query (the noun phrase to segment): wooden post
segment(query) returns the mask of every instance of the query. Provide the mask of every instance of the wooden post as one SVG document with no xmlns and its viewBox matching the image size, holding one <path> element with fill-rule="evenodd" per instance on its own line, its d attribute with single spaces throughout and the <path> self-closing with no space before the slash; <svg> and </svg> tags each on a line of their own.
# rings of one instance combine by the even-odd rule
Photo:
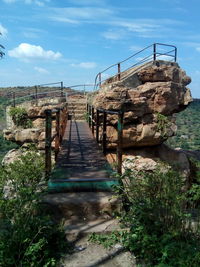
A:
<svg viewBox="0 0 200 267">
<path fill-rule="evenodd" d="M 92 133 L 94 136 L 94 108 L 92 105 L 91 116 L 92 120 L 91 118 L 92 124 Z"/>
<path fill-rule="evenodd" d="M 52 111 L 50 110 L 46 110 L 45 113 L 46 117 L 46 121 L 45 134 L 46 132 L 45 139 L 45 177 L 48 178 L 51 172 L 51 141 L 52 123 Z"/>
<path fill-rule="evenodd" d="M 99 142 L 99 111 L 97 108 L 96 113 L 96 140 L 98 144 Z"/>
<path fill-rule="evenodd" d="M 103 144 L 102 142 L 103 150 L 103 154 L 106 155 L 106 136 L 107 138 L 106 133 L 106 126 L 107 118 L 107 114 L 104 110 L 103 115 Z"/>
<path fill-rule="evenodd" d="M 60 109 L 57 109 L 56 114 L 56 130 L 55 145 L 55 160 L 57 160 L 58 152 L 59 154 L 60 142 Z"/>
<path fill-rule="evenodd" d="M 123 114 L 124 116 L 123 112 L 119 112 L 118 117 L 118 134 L 117 151 L 117 172 L 120 174 L 122 174 L 122 151 L 123 135 Z"/>
</svg>

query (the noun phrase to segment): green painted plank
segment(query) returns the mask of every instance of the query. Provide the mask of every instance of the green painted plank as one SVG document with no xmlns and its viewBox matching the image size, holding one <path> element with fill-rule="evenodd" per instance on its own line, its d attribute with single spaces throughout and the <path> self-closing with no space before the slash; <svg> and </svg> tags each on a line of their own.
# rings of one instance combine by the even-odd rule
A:
<svg viewBox="0 0 200 267">
<path fill-rule="evenodd" d="M 112 191 L 113 187 L 119 184 L 117 180 L 98 181 L 94 181 L 76 182 L 71 182 L 65 181 L 61 182 L 57 182 L 54 180 L 49 180 L 48 185 L 48 189 L 50 192 L 53 191 L 59 192 L 62 191 L 79 191 L 83 190 L 98 191 Z"/>
</svg>

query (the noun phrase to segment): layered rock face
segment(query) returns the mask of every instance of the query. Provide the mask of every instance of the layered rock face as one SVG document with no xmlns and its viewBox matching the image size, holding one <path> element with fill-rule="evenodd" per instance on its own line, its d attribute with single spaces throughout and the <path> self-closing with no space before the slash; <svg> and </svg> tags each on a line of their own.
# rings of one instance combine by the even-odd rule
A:
<svg viewBox="0 0 200 267">
<path fill-rule="evenodd" d="M 32 128 L 29 128 L 25 129 L 21 127 L 17 127 L 14 123 L 12 123 L 12 127 L 3 131 L 5 139 L 11 141 L 18 143 L 19 145 L 23 145 L 23 147 L 28 147 L 30 143 L 31 144 L 35 144 L 36 147 L 41 150 L 44 150 L 45 146 L 45 122 L 46 120 L 45 115 L 45 111 L 48 110 L 53 110 L 52 119 L 52 136 L 56 135 L 55 134 L 56 121 L 55 120 L 55 110 L 58 108 L 62 108 L 66 106 L 66 103 L 60 103 L 50 104 L 44 101 L 40 106 L 36 106 L 28 105 L 26 102 L 23 107 L 23 104 L 21 107 L 25 108 L 27 112 L 28 117 L 32 122 Z M 55 144 L 54 140 L 52 143 L 52 147 L 54 148 Z"/>
<path fill-rule="evenodd" d="M 156 61 L 152 63 L 144 65 L 137 71 L 131 70 L 122 73 L 121 77 L 121 81 L 116 81 L 116 78 L 111 78 L 104 83 L 98 93 L 93 99 L 93 105 L 97 108 L 101 108 L 109 110 L 124 110 L 123 147 L 148 146 L 154 146 L 162 143 L 169 137 L 174 135 L 176 131 L 175 119 L 173 114 L 181 111 L 186 108 L 188 104 L 192 101 L 190 90 L 186 86 L 192 81 L 181 68 L 175 63 L 164 61 Z M 117 115 L 108 115 L 108 125 L 107 130 L 110 146 L 115 146 L 117 141 Z"/>
</svg>

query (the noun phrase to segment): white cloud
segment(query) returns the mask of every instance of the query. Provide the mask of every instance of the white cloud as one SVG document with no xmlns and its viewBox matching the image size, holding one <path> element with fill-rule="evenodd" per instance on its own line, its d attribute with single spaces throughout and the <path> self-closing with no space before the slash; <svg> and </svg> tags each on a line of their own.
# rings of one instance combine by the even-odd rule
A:
<svg viewBox="0 0 200 267">
<path fill-rule="evenodd" d="M 78 67 L 86 69 L 92 69 L 96 67 L 98 65 L 94 62 L 82 62 L 78 64 L 71 64 L 72 67 Z"/>
<path fill-rule="evenodd" d="M 17 1 L 18 0 L 3 0 L 3 2 L 8 3 L 13 3 Z"/>
<path fill-rule="evenodd" d="M 45 50 L 40 46 L 33 45 L 26 43 L 21 43 L 19 46 L 13 49 L 8 51 L 8 55 L 11 57 L 14 57 L 23 60 L 38 59 L 56 60 L 60 58 L 63 55 L 59 52 L 54 52 L 51 50 Z"/>
<path fill-rule="evenodd" d="M 70 0 L 69 2 L 73 4 L 84 5 L 101 5 L 105 3 L 105 1 L 103 0 Z"/>
<path fill-rule="evenodd" d="M 2 26 L 4 25 L 0 24 L 0 32 L 4 38 L 6 36 L 8 32 L 6 28 Z"/>
<path fill-rule="evenodd" d="M 117 40 L 122 39 L 124 35 L 122 31 L 117 31 L 109 30 L 109 31 L 102 33 L 102 36 L 107 39 L 113 40 Z"/>
<path fill-rule="evenodd" d="M 44 6 L 45 4 L 46 3 L 50 1 L 51 0 L 24 0 L 22 1 L 26 4 L 35 4 L 39 6 Z M 20 1 L 18 0 L 2 0 L 6 3 L 9 4 L 14 3 Z"/>
<path fill-rule="evenodd" d="M 199 53 L 200 51 L 200 47 L 196 47 L 196 49 Z"/>
<path fill-rule="evenodd" d="M 37 67 L 34 67 L 34 71 L 35 70 L 40 73 L 43 74 L 49 74 L 49 71 L 44 68 L 39 67 L 35 66 Z"/>
<path fill-rule="evenodd" d="M 82 8 L 76 7 L 70 7 L 68 8 L 53 8 L 51 9 L 54 14 L 49 16 L 49 18 L 55 21 L 57 21 L 69 23 L 79 23 L 83 21 L 87 22 L 93 22 L 99 20 L 106 19 L 113 14 L 113 11 L 109 9 L 105 8 L 91 7 L 80 7 Z"/>
</svg>

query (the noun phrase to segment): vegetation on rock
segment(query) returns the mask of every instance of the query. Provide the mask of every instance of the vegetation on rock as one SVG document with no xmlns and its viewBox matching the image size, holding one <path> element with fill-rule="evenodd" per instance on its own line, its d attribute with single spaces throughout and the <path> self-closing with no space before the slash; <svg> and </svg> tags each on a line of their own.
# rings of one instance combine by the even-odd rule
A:
<svg viewBox="0 0 200 267">
<path fill-rule="evenodd" d="M 15 125 L 19 127 L 20 125 L 23 128 L 32 128 L 32 122 L 28 117 L 27 111 L 23 108 L 19 107 L 11 107 L 9 113 L 12 118 L 13 121 Z"/>
</svg>

